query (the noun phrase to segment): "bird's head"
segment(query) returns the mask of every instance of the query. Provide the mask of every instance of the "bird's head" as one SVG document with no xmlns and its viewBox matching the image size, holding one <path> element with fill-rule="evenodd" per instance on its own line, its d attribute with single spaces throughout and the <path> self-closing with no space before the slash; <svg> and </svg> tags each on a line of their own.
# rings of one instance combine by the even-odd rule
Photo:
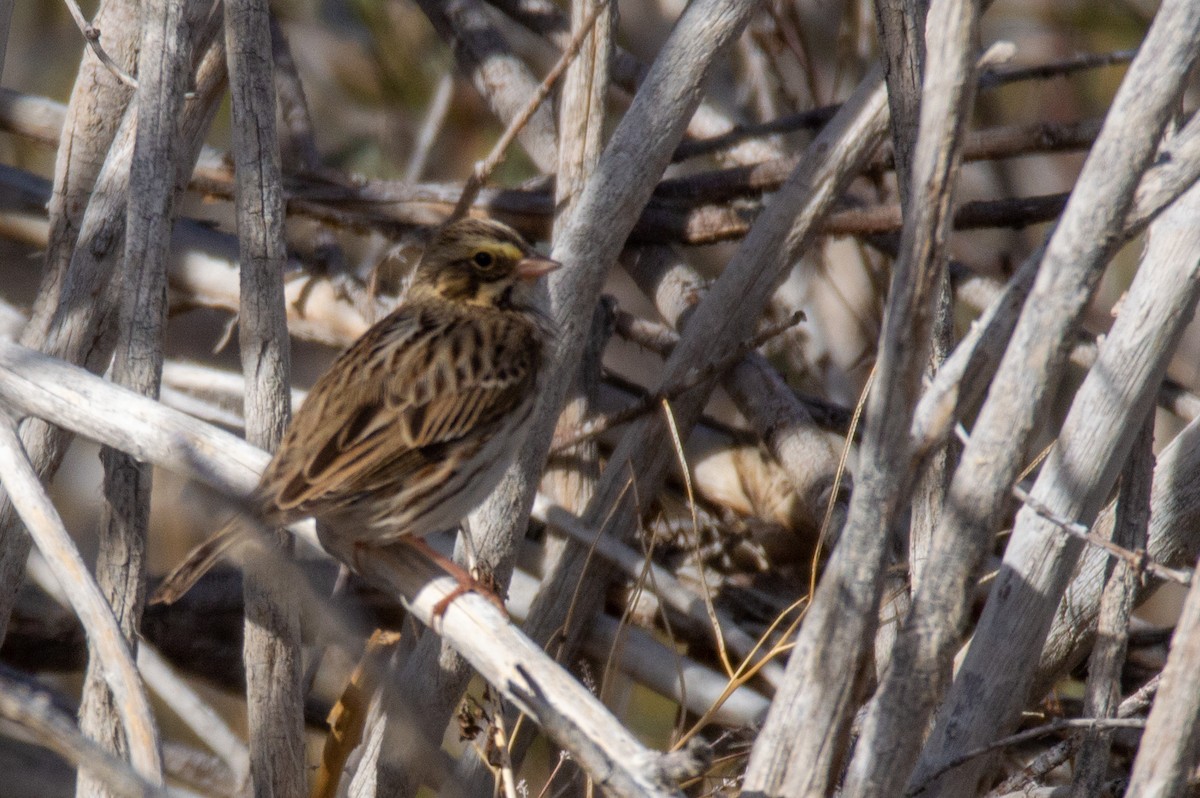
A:
<svg viewBox="0 0 1200 798">
<path fill-rule="evenodd" d="M 561 266 L 558 262 L 540 255 L 513 229 L 496 221 L 467 218 L 453 222 L 439 229 L 426 248 L 409 289 L 409 297 L 431 296 L 475 306 L 492 307 L 526 307 L 532 300 L 532 288 L 539 278 Z"/>
</svg>

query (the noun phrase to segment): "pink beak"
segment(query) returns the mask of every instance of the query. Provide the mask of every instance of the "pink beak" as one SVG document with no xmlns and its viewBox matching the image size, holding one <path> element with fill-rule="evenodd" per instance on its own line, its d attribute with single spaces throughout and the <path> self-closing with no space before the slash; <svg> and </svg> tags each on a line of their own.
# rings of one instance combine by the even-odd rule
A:
<svg viewBox="0 0 1200 798">
<path fill-rule="evenodd" d="M 515 272 L 518 278 L 527 282 L 533 282 L 545 275 L 561 267 L 561 263 L 549 258 L 537 255 L 533 255 L 520 259 L 516 265 Z"/>
</svg>

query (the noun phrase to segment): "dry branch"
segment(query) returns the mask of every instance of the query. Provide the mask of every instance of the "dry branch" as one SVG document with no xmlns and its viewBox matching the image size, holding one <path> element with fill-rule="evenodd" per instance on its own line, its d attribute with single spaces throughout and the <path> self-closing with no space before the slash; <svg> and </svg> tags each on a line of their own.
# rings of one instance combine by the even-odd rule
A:
<svg viewBox="0 0 1200 798">
<path fill-rule="evenodd" d="M 135 795 L 147 798 L 166 798 L 168 792 L 162 786 L 139 775 L 125 763 L 81 734 L 70 717 L 55 707 L 48 696 L 4 673 L 0 673 L 0 718 L 34 737 L 37 742 L 62 756 L 84 772 L 91 774 L 103 785 L 119 795 Z"/>
<path fill-rule="evenodd" d="M 1123 83 L 1061 220 L 1048 242 L 1034 285 L 951 484 L 947 509 L 935 537 L 934 555 L 940 563 L 937 586 L 929 585 L 930 606 L 944 609 L 910 622 L 914 629 L 927 625 L 941 631 L 938 640 L 919 644 L 929 673 L 947 668 L 965 610 L 963 589 L 996 528 L 1010 486 L 1024 463 L 1028 441 L 1062 373 L 1069 337 L 1115 248 L 1112 230 L 1121 226 L 1134 200 L 1134 192 L 1158 146 L 1159 137 L 1178 98 L 1186 71 L 1178 68 L 1195 60 L 1194 38 L 1200 31 L 1200 10 L 1187 3 L 1164 3 Z M 1055 531 L 1022 535 L 1010 543 L 1000 577 L 914 777 L 919 782 L 939 763 L 980 745 L 1010 727 L 1026 698 L 1031 671 L 1079 549 Z M 985 761 L 974 760 L 931 783 L 929 796 L 972 793 Z M 1081 504 L 1068 504 L 1072 517 L 1100 510 L 1099 495 L 1108 489 L 1122 458 L 1105 474 L 1096 473 Z M 1033 540 L 1045 540 L 1058 566 L 1042 571 L 1040 556 L 1026 560 L 1037 546 Z M 1084 425 L 1097 434 L 1129 431 L 1123 416 L 1111 416 L 1113 426 L 1099 431 L 1092 415 Z M 1129 375 L 1131 391 L 1145 380 L 1156 386 L 1160 371 Z M 1024 581 L 1029 564 L 1039 571 L 1040 592 Z M 1160 347 L 1174 341 L 1176 332 L 1155 328 L 1166 336 L 1157 342 Z M 906 712 L 910 719 L 929 717 L 930 704 L 918 712 Z M 1096 367 L 1091 376 L 1115 377 Z M 1008 632 L 1014 623 L 1020 627 L 1010 639 Z M 1009 598 L 1027 610 L 1016 610 Z"/>
<path fill-rule="evenodd" d="M 242 440 L 143 397 L 134 395 L 79 369 L 8 342 L 0 341 L 0 399 L 18 412 L 51 419 L 53 423 L 213 487 L 237 500 L 249 496 L 269 455 Z M 469 593 L 452 602 L 437 630 L 479 673 L 566 748 L 596 781 L 606 783 L 616 796 L 676 795 L 660 782 L 654 754 L 639 744 L 588 692 L 509 623 L 488 599 Z M 367 575 L 389 594 L 403 596 L 414 614 L 428 624 L 434 606 L 455 591 L 456 581 L 406 550 L 403 554 L 371 558 Z M 288 528 L 314 546 L 319 547 L 313 524 L 306 522 Z"/>
<path fill-rule="evenodd" d="M 163 3 L 145 5 L 138 73 L 142 77 L 136 99 L 138 123 L 131 157 L 125 250 L 118 279 L 123 285 L 112 374 L 114 382 L 148 396 L 157 397 L 163 357 L 162 343 L 166 314 L 167 263 L 179 152 L 178 127 L 191 60 L 191 25 L 197 21 L 199 3 Z M 105 469 L 105 505 L 100 548 L 96 565 L 97 576 L 132 651 L 137 652 L 137 634 L 145 599 L 145 555 L 150 507 L 150 468 L 119 452 L 105 449 L 101 456 Z M 97 663 L 90 663 L 80 708 L 80 730 L 116 753 L 127 749 L 120 732 L 119 715 Z M 113 794 L 102 784 L 80 774 L 77 796 L 105 796 Z"/>
<path fill-rule="evenodd" d="M 266 0 L 229 0 L 225 7 L 225 35 L 230 75 L 240 268 L 239 342 L 245 383 L 246 440 L 264 449 L 275 450 L 290 416 L 290 348 L 284 303 L 283 270 L 287 259 L 284 238 L 284 207 L 279 146 L 275 126 L 276 109 L 268 9 Z M 306 787 L 301 674 L 303 668 L 298 601 L 278 568 L 248 565 L 244 586 L 246 623 L 244 640 L 252 779 L 256 796 L 303 795 Z"/>
<path fill-rule="evenodd" d="M 864 661 L 874 637 L 886 556 L 897 513 L 911 491 L 913 456 L 906 433 L 930 350 L 935 295 L 945 269 L 949 211 L 952 201 L 963 133 L 974 94 L 974 39 L 980 9 L 969 2 L 934 2 L 929 13 L 939 35 L 930 51 L 912 172 L 911 207 L 902 236 L 900 254 L 895 264 L 876 369 L 876 383 L 868 398 L 860 471 L 841 539 L 818 587 L 789 662 L 788 683 L 776 699 L 747 771 L 747 787 L 771 795 L 823 795 L 832 787 L 865 670 Z M 877 782 L 896 778 L 896 763 L 886 763 L 872 741 L 857 750 L 871 753 L 871 771 L 852 771 L 847 788 L 854 795 L 872 794 Z M 882 738 L 891 741 L 891 730 L 882 730 Z"/>
<path fill-rule="evenodd" d="M 67 595 L 87 634 L 92 655 L 99 660 L 120 717 L 133 766 L 142 776 L 153 783 L 162 783 L 162 768 L 154 719 L 131 653 L 112 610 L 86 566 L 34 471 L 17 434 L 15 420 L 6 413 L 0 420 L 0 472 L 4 473 L 3 484 L 23 522 Z"/>
</svg>

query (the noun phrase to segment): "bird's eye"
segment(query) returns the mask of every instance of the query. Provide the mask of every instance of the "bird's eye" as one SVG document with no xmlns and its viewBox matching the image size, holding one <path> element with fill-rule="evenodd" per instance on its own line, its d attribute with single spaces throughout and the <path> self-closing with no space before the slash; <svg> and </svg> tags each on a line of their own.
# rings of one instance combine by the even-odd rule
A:
<svg viewBox="0 0 1200 798">
<path fill-rule="evenodd" d="M 480 251 L 475 254 L 473 258 L 476 265 L 485 269 L 490 267 L 494 264 L 495 260 L 491 253 L 484 251 Z"/>
</svg>

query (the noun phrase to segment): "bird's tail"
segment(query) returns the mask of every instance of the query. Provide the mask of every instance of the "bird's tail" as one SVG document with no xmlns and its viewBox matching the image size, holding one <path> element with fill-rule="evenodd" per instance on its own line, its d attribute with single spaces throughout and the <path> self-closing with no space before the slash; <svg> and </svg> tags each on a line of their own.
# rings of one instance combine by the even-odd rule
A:
<svg viewBox="0 0 1200 798">
<path fill-rule="evenodd" d="M 213 567 L 231 547 L 243 540 L 242 525 L 235 520 L 191 550 L 181 563 L 168 574 L 156 589 L 150 600 L 151 604 L 172 604 L 189 591 L 201 577 Z"/>
</svg>

